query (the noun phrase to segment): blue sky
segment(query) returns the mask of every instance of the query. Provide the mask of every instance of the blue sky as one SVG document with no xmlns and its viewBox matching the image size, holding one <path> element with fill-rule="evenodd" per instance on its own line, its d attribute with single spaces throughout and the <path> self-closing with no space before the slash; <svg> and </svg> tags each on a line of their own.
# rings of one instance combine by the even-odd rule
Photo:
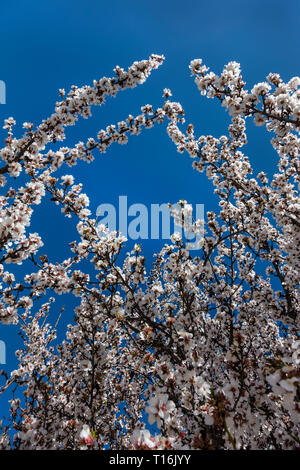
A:
<svg viewBox="0 0 300 470">
<path fill-rule="evenodd" d="M 109 124 L 125 119 L 130 114 L 139 114 L 141 105 L 151 103 L 155 107 L 161 106 L 163 87 L 172 89 L 174 100 L 180 101 L 185 109 L 187 122 L 193 122 L 197 134 L 211 134 L 217 136 L 226 133 L 229 119 L 218 103 L 200 96 L 187 67 L 191 59 L 202 57 L 206 65 L 218 73 L 227 62 L 233 60 L 240 62 L 248 89 L 256 82 L 263 81 L 269 72 L 278 72 L 287 80 L 299 73 L 299 36 L 300 2 L 296 0 L 248 0 L 240 1 L 234 0 L 209 2 L 186 0 L 118 1 L 106 2 L 99 0 L 53 0 L 49 2 L 16 0 L 12 2 L 1 2 L 0 50 L 1 54 L 0 79 L 5 81 L 7 89 L 6 104 L 0 106 L 0 120 L 12 116 L 17 120 L 16 133 L 20 138 L 22 122 L 27 121 L 37 124 L 52 113 L 60 87 L 68 90 L 72 84 L 82 86 L 104 76 L 111 76 L 116 65 L 126 68 L 135 60 L 146 59 L 152 53 L 165 54 L 165 64 L 152 74 L 146 84 L 119 94 L 116 99 L 108 99 L 103 107 L 93 110 L 93 117 L 87 121 L 81 120 L 77 126 L 67 130 L 67 140 L 62 144 L 70 146 L 80 140 L 84 141 Z M 100 203 L 117 204 L 119 195 L 127 195 L 129 204 L 142 203 L 150 207 L 151 203 L 175 202 L 183 198 L 193 204 L 204 203 L 206 212 L 216 207 L 211 185 L 204 177 L 191 169 L 191 161 L 187 156 L 178 154 L 168 137 L 163 124 L 130 139 L 127 146 L 112 145 L 106 155 L 96 155 L 96 160 L 90 165 L 83 162 L 71 169 L 63 167 L 61 174 L 73 172 L 77 182 L 81 181 L 90 199 L 93 216 Z M 74 222 L 62 217 L 58 208 L 46 200 L 34 216 L 32 231 L 39 231 L 45 243 L 44 251 L 54 262 L 70 255 L 64 244 L 75 239 Z M 245 149 L 256 172 L 263 170 L 270 174 L 276 168 L 276 155 L 269 143 L 269 136 L 264 128 L 256 128 L 249 122 L 248 127 L 249 143 Z M 0 339 L 7 343 L 7 371 L 15 366 L 14 351 L 19 343 L 16 326 L 0 326 Z M 58 306 L 67 301 L 66 316 L 61 325 L 61 335 L 66 323 L 71 322 L 73 305 L 68 299 L 59 299 Z M 158 250 L 162 242 L 147 241 L 144 245 L 149 264 L 153 251 Z M 0 419 L 6 408 L 5 398 L 0 398 Z M 2 147 L 5 134 L 1 129 L 0 136 Z M 24 270 L 19 269 L 19 276 L 24 276 Z"/>
</svg>

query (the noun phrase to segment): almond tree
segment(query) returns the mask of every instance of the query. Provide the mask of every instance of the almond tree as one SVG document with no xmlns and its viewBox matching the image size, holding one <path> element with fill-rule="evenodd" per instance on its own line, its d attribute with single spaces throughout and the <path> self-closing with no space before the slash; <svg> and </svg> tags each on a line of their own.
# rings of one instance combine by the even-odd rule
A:
<svg viewBox="0 0 300 470">
<path fill-rule="evenodd" d="M 219 75 L 209 71 L 199 58 L 191 62 L 190 70 L 202 95 L 219 100 L 231 117 L 227 136 L 195 136 L 192 123 L 186 126 L 182 106 L 172 101 L 170 89 L 165 89 L 163 106 L 155 111 L 149 103 L 141 108 L 141 114 L 101 130 L 96 137 L 69 147 L 45 151 L 52 143 L 65 140 L 65 127 L 76 124 L 79 116 L 87 118 L 93 105 L 102 105 L 106 97 L 143 82 L 164 61 L 162 56 L 153 55 L 147 60 L 135 63 L 126 71 L 116 66 L 114 78 L 104 78 L 82 88 L 73 87 L 67 96 L 62 89 L 54 114 L 35 129 L 32 123 L 24 123 L 25 133 L 21 140 L 13 136 L 13 118 L 4 121 L 8 134 L 1 156 L 0 181 L 6 192 L 1 198 L 1 278 L 0 320 L 6 323 L 19 323 L 25 347 L 17 353 L 19 367 L 8 376 L 4 371 L 5 382 L 0 393 L 11 389 L 10 416 L 2 426 L 0 448 L 9 449 L 300 449 L 300 407 L 299 270 L 299 173 L 300 79 L 295 77 L 285 84 L 278 74 L 269 74 L 266 81 L 247 91 L 237 62 L 230 62 Z M 78 159 L 91 162 L 95 151 L 105 152 L 112 143 L 125 144 L 129 137 L 166 120 L 168 134 L 180 153 L 187 152 L 193 160 L 193 168 L 208 175 L 219 201 L 220 212 L 207 211 L 206 222 L 191 219 L 191 205 L 181 200 L 172 212 L 176 222 L 199 237 L 199 250 L 193 258 L 179 232 L 155 256 L 151 271 L 147 272 L 141 246 L 137 245 L 119 261 L 127 241 L 122 234 L 97 225 L 88 208 L 89 200 L 71 174 L 55 177 L 56 170 L 65 165 L 74 166 Z M 77 218 L 77 240 L 70 244 L 71 255 L 57 264 L 41 253 L 42 239 L 37 233 L 27 233 L 34 208 L 47 194 L 67 217 Z M 278 155 L 278 172 L 269 178 L 263 171 L 254 177 L 249 158 L 241 151 L 246 142 L 246 119 L 252 119 L 258 126 L 265 125 L 271 134 L 271 143 Z M 57 326 L 46 320 L 55 299 L 52 293 L 78 296 L 74 323 L 69 325 L 63 343 L 55 345 Z M 7 269 L 10 263 L 21 264 L 26 260 L 32 262 L 32 270 L 20 284 Z M 18 177 L 24 171 L 29 182 L 15 189 L 8 187 L 10 179 Z M 156 433 L 150 432 L 147 425 L 156 424 Z M 92 262 L 93 274 L 85 267 Z"/>
</svg>

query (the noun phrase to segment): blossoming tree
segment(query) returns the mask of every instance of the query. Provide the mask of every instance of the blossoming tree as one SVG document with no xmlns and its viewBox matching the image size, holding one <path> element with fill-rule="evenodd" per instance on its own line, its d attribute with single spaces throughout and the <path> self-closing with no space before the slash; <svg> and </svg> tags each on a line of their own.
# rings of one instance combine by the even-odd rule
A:
<svg viewBox="0 0 300 470">
<path fill-rule="evenodd" d="M 299 173 L 300 79 L 296 77 L 285 84 L 278 74 L 269 74 L 266 81 L 247 91 L 237 63 L 231 61 L 219 75 L 209 71 L 200 59 L 191 61 L 190 70 L 202 95 L 219 100 L 231 117 L 228 136 L 195 136 L 192 123 L 185 127 L 184 112 L 180 104 L 171 100 L 171 91 L 165 88 L 162 107 L 154 111 L 151 105 L 144 106 L 140 115 L 107 127 L 85 143 L 46 151 L 47 146 L 65 139 L 65 128 L 75 124 L 80 116 L 89 118 L 92 106 L 102 105 L 106 97 L 142 83 L 163 61 L 163 56 L 153 55 L 147 60 L 134 63 L 127 71 L 116 66 L 114 78 L 102 78 L 91 86 L 75 87 L 66 95 L 63 89 L 53 114 L 36 128 L 30 123 L 24 123 L 25 133 L 19 140 L 13 135 L 13 118 L 5 120 L 6 146 L 1 151 L 0 182 L 5 194 L 0 199 L 1 280 L 0 321 L 20 324 L 25 346 L 17 354 L 19 365 L 9 376 L 3 371 L 5 382 L 0 393 L 13 389 L 9 420 L 1 424 L 0 449 L 300 449 L 300 432 L 299 245 Z M 59 167 L 75 165 L 78 159 L 92 162 L 94 151 L 105 152 L 112 143 L 126 144 L 128 136 L 167 121 L 167 132 L 179 152 L 187 152 L 193 160 L 193 169 L 207 174 L 219 199 L 220 213 L 206 212 L 206 224 L 191 218 L 191 206 L 182 200 L 173 212 L 175 219 L 200 238 L 199 250 L 193 258 L 177 232 L 155 257 L 151 271 L 147 273 L 141 247 L 137 244 L 121 264 L 118 259 L 126 241 L 122 234 L 97 226 L 88 208 L 89 200 L 69 173 L 59 179 L 54 174 Z M 28 233 L 34 208 L 48 193 L 66 216 L 78 219 L 76 240 L 70 244 L 71 256 L 56 264 L 39 252 L 43 242 L 38 233 Z M 265 125 L 270 133 L 272 145 L 278 155 L 278 170 L 269 181 L 264 171 L 253 177 L 251 165 L 242 149 L 246 142 L 246 119 L 252 119 L 258 126 Z M 78 296 L 74 323 L 69 325 L 63 343 L 54 345 L 57 327 L 46 320 L 55 298 L 52 293 Z M 8 265 L 12 263 L 22 264 L 26 260 L 32 263 L 32 271 L 25 276 L 23 282 L 17 282 Z M 18 178 L 23 171 L 28 183 L 15 189 L 8 186 L 11 177 Z M 92 262 L 94 275 L 85 272 L 84 265 Z M 147 422 L 156 425 L 156 432 L 148 432 Z"/>
</svg>

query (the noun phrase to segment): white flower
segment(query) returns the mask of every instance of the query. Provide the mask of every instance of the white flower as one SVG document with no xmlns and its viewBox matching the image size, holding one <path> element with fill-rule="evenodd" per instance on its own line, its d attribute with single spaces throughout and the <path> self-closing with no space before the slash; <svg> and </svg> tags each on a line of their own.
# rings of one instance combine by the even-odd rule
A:
<svg viewBox="0 0 300 470">
<path fill-rule="evenodd" d="M 193 75 L 197 74 L 202 63 L 202 59 L 195 59 L 191 61 L 189 67 L 191 71 L 191 75 L 193 76 Z"/>
<path fill-rule="evenodd" d="M 207 413 L 205 413 L 204 416 L 205 424 L 210 426 L 214 424 L 214 420 L 213 416 Z"/>
<path fill-rule="evenodd" d="M 300 85 L 300 77 L 296 76 L 296 77 L 291 78 L 289 82 L 288 83 L 289 86 L 291 90 L 296 90 Z"/>
<path fill-rule="evenodd" d="M 88 446 L 92 444 L 94 440 L 92 434 L 88 425 L 84 424 L 80 433 L 80 439 Z"/>
<path fill-rule="evenodd" d="M 65 175 L 61 177 L 62 181 L 62 185 L 63 184 L 67 186 L 75 184 L 74 183 L 74 177 L 71 175 Z"/>
<path fill-rule="evenodd" d="M 232 72 L 234 76 L 238 76 L 240 73 L 240 64 L 234 61 L 231 61 L 226 65 L 224 70 L 226 70 L 228 72 Z"/>
<path fill-rule="evenodd" d="M 133 432 L 132 437 L 132 441 L 135 448 L 145 447 L 150 449 L 154 447 L 155 445 L 155 440 L 151 435 L 149 431 L 144 429 L 140 430 L 141 429 L 135 429 Z"/>
<path fill-rule="evenodd" d="M 298 121 L 299 119 L 300 121 L 300 106 L 296 106 L 293 111 L 293 118 Z"/>
<path fill-rule="evenodd" d="M 299 380 L 295 377 L 291 378 L 293 379 L 289 379 L 281 380 L 279 383 L 279 384 L 282 388 L 288 392 L 295 392 L 296 390 L 296 384 L 298 381 Z"/>
<path fill-rule="evenodd" d="M 210 385 L 200 376 L 199 376 L 195 378 L 194 383 L 195 388 L 198 394 L 203 396 L 205 397 L 209 396 L 210 392 Z"/>
<path fill-rule="evenodd" d="M 80 363 L 81 368 L 85 371 L 90 371 L 92 369 L 92 365 L 91 361 L 87 360 L 82 360 Z"/>
<path fill-rule="evenodd" d="M 164 394 L 158 393 L 157 395 L 151 398 L 148 405 L 145 410 L 149 415 L 148 420 L 150 425 L 156 422 L 160 426 L 161 420 L 167 422 L 170 418 L 170 416 L 175 408 L 174 402 L 169 400 L 168 394 Z"/>
<path fill-rule="evenodd" d="M 262 94 L 266 94 L 271 89 L 270 85 L 266 82 L 262 82 L 257 84 L 252 88 L 251 92 L 253 95 L 258 96 Z"/>
</svg>

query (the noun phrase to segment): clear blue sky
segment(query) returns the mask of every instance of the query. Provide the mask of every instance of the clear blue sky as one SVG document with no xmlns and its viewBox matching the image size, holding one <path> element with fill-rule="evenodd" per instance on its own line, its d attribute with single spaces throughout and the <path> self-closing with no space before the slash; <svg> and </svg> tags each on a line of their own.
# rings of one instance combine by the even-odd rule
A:
<svg viewBox="0 0 300 470">
<path fill-rule="evenodd" d="M 69 89 L 71 85 L 91 84 L 92 80 L 111 75 L 115 64 L 127 68 L 134 60 L 146 59 L 152 53 L 165 54 L 166 62 L 143 86 L 120 93 L 116 99 L 109 99 L 103 107 L 94 110 L 92 118 L 68 130 L 65 145 L 71 145 L 92 136 L 107 125 L 140 113 L 140 106 L 149 103 L 156 107 L 162 104 L 162 91 L 166 86 L 172 90 L 174 99 L 180 101 L 185 109 L 187 122 L 193 122 L 197 134 L 212 134 L 218 136 L 227 132 L 228 118 L 218 103 L 201 96 L 190 76 L 188 67 L 190 60 L 201 57 L 217 74 L 227 62 L 233 60 L 240 62 L 249 89 L 256 82 L 263 81 L 269 72 L 279 72 L 285 80 L 299 74 L 299 38 L 300 0 L 240 0 L 206 2 L 199 0 L 154 0 L 150 1 L 134 0 L 104 2 L 100 0 L 51 0 L 51 2 L 14 0 L 14 2 L 1 2 L 0 54 L 1 60 L 0 79 L 5 81 L 7 88 L 7 105 L 0 105 L 0 120 L 12 116 L 17 120 L 16 132 L 21 136 L 21 125 L 25 120 L 37 124 L 52 113 L 59 88 Z M 100 203 L 117 204 L 119 195 L 127 195 L 129 204 L 142 203 L 148 206 L 152 203 L 175 202 L 183 198 L 194 204 L 204 202 L 206 211 L 215 208 L 211 185 L 200 175 L 191 169 L 191 160 L 185 155 L 179 155 L 167 136 L 164 125 L 144 131 L 142 135 L 131 137 L 127 146 L 112 146 L 106 155 L 101 155 L 90 165 L 83 162 L 71 169 L 63 167 L 62 174 L 73 172 L 77 180 L 82 182 L 91 202 L 93 215 Z M 47 252 L 54 262 L 70 255 L 62 243 L 74 240 L 74 223 L 62 217 L 59 208 L 45 200 L 33 220 L 33 231 L 38 230 L 46 243 L 42 253 Z M 249 144 L 246 149 L 255 170 L 273 171 L 276 164 L 276 156 L 269 143 L 269 136 L 265 130 L 249 124 Z M 15 365 L 14 352 L 18 343 L 17 328 L 13 326 L 0 326 L 0 337 L 7 345 L 7 371 Z M 161 242 L 147 241 L 144 249 L 149 261 L 153 251 L 159 249 Z M 71 321 L 73 304 L 67 303 L 66 318 L 62 322 L 62 334 L 65 324 Z M 6 408 L 5 399 L 0 397 L 0 419 Z M 4 132 L 0 130 L 1 147 L 4 141 Z M 19 269 L 20 277 L 25 273 Z M 67 300 L 60 299 L 59 305 Z"/>
</svg>

